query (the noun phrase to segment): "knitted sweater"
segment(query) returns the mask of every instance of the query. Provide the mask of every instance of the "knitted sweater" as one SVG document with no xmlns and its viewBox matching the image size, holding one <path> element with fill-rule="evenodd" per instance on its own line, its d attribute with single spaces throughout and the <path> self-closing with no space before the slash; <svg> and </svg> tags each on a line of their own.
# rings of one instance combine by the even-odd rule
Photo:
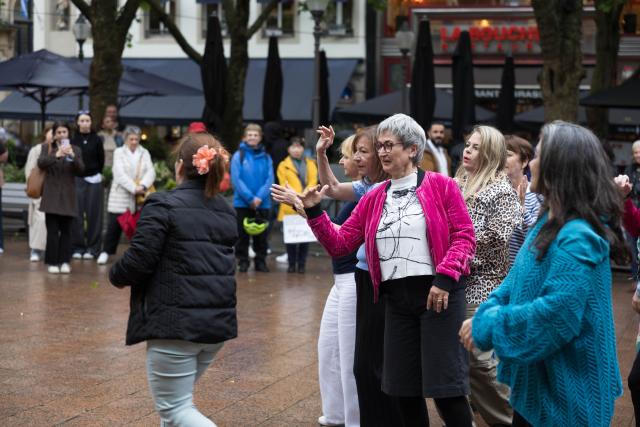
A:
<svg viewBox="0 0 640 427">
<path fill-rule="evenodd" d="M 472 330 L 474 342 L 482 351 L 493 348 L 499 360 L 498 379 L 511 387 L 511 405 L 531 424 L 537 426 L 609 426 L 613 414 L 615 399 L 623 393 L 617 359 L 611 292 L 611 274 L 608 242 L 596 233 L 588 223 L 581 219 L 569 221 L 560 231 L 543 259 L 537 262 L 534 240 L 547 218 L 546 213 L 531 231 L 504 282 L 480 307 L 473 319 Z"/>
</svg>

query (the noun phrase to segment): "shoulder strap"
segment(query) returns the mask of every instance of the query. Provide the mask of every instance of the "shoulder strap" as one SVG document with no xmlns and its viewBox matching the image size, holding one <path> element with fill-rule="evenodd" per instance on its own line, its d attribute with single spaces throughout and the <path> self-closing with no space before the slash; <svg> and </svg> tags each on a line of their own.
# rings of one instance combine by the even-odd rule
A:
<svg viewBox="0 0 640 427">
<path fill-rule="evenodd" d="M 140 177 L 141 170 L 143 158 L 143 154 L 145 154 L 141 152 L 141 156 L 140 156 L 136 170 L 135 179 L 133 180 L 137 183 L 139 181 Z"/>
</svg>

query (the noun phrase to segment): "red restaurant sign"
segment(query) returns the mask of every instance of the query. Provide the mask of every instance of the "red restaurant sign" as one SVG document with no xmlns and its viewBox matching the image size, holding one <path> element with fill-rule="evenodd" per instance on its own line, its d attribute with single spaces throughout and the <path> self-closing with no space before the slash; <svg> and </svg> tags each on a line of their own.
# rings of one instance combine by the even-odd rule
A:
<svg viewBox="0 0 640 427">
<path fill-rule="evenodd" d="M 510 43 L 512 51 L 521 49 L 532 52 L 534 45 L 539 45 L 540 38 L 537 26 L 511 25 L 501 25 L 499 26 L 471 26 L 467 28 L 463 28 L 459 26 L 451 27 L 442 26 L 440 29 L 440 42 L 442 51 L 446 52 L 449 48 L 450 43 L 453 47 L 459 38 L 461 31 L 468 29 L 472 43 L 472 47 L 475 51 L 476 44 L 480 43 L 484 45 L 485 49 L 488 49 L 490 44 L 497 42 L 495 49 L 499 52 L 503 50 L 503 43 Z"/>
</svg>

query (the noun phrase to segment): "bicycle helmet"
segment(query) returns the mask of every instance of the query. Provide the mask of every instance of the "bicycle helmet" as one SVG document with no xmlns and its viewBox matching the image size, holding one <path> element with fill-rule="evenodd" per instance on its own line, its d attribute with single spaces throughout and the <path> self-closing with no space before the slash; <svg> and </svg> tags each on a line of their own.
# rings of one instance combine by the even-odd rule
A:
<svg viewBox="0 0 640 427">
<path fill-rule="evenodd" d="M 265 220 L 257 218 L 253 218 L 245 217 L 243 221 L 243 227 L 246 233 L 250 235 L 258 235 L 266 231 L 267 227 L 268 229 L 269 222 Z"/>
</svg>

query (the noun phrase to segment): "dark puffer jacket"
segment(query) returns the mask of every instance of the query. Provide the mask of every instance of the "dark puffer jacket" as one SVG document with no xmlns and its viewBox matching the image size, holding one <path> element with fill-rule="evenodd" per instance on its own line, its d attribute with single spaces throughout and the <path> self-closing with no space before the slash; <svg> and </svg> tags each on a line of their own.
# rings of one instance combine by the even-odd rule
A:
<svg viewBox="0 0 640 427">
<path fill-rule="evenodd" d="M 217 343 L 237 337 L 235 263 L 233 248 L 238 238 L 235 212 L 220 195 L 207 199 L 204 195 L 204 181 L 187 181 L 172 191 L 153 194 L 145 204 L 129 249 L 110 271 L 110 280 L 114 285 L 131 286 L 130 313 L 125 344 L 130 345 L 150 339 L 177 339 L 201 343 Z"/>
</svg>

